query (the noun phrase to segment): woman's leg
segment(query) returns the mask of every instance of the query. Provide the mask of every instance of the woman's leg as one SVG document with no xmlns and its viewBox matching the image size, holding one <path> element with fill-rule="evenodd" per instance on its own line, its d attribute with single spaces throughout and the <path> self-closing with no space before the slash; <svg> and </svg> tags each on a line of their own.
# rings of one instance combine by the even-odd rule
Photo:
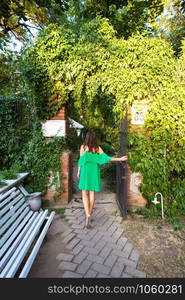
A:
<svg viewBox="0 0 185 300">
<path fill-rule="evenodd" d="M 89 204 L 90 216 L 92 214 L 94 206 L 95 200 L 95 191 L 90 191 L 89 193 L 90 195 L 89 196 L 89 200 L 90 204 L 89 202 L 90 206 Z"/>
<path fill-rule="evenodd" d="M 88 191 L 84 190 L 82 190 L 82 199 L 84 207 L 86 218 L 86 227 L 90 227 L 90 222 L 89 224 L 90 220 L 89 221 L 90 213 L 90 209 L 89 202 Z"/>
</svg>

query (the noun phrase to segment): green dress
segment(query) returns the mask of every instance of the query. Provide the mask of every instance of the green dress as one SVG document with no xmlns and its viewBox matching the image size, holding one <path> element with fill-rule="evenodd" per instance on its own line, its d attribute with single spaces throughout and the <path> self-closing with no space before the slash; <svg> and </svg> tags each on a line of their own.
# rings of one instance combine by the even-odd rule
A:
<svg viewBox="0 0 185 300">
<path fill-rule="evenodd" d="M 79 158 L 78 165 L 80 168 L 80 178 L 79 182 L 78 187 L 81 190 L 95 191 L 98 192 L 101 190 L 101 186 L 100 169 L 100 165 L 101 165 L 108 162 L 113 157 L 111 157 L 104 153 L 99 154 L 95 153 L 87 152 L 87 151 Z"/>
</svg>

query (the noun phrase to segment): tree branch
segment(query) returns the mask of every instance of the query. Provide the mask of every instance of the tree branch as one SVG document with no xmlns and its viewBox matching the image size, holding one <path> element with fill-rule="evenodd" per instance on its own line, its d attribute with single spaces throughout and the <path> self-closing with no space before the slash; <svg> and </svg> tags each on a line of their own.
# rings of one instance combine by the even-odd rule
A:
<svg viewBox="0 0 185 300">
<path fill-rule="evenodd" d="M 14 36 L 17 40 L 21 41 L 25 38 L 19 36 L 11 29 L 8 30 L 14 35 Z"/>
<path fill-rule="evenodd" d="M 31 28 L 38 30 L 38 27 L 37 27 L 23 23 L 19 23 L 20 25 L 26 27 L 28 30 L 28 27 Z"/>
</svg>

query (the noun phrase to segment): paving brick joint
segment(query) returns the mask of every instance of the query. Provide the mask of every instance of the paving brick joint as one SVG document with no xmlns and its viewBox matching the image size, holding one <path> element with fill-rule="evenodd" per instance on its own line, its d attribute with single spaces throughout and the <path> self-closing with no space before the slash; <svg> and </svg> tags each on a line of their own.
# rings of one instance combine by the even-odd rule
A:
<svg viewBox="0 0 185 300">
<path fill-rule="evenodd" d="M 58 262 L 58 269 L 61 273 L 61 277 L 66 278 L 137 278 L 144 278 L 148 275 L 137 267 L 140 255 L 138 249 L 136 249 L 128 239 L 124 230 L 124 223 L 116 210 L 106 210 L 95 207 L 93 214 L 92 228 L 90 229 L 85 228 L 85 216 L 83 208 L 74 208 L 71 204 L 65 211 L 65 220 L 68 225 L 68 230 L 63 232 L 61 235 L 65 249 L 55 257 Z"/>
</svg>

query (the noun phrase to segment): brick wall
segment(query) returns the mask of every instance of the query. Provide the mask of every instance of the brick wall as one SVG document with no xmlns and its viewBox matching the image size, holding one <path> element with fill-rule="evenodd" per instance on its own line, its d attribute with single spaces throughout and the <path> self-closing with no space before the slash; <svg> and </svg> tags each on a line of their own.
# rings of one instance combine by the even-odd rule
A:
<svg viewBox="0 0 185 300">
<path fill-rule="evenodd" d="M 73 185 L 72 178 L 72 153 L 69 151 L 67 150 L 63 152 L 61 156 L 61 168 L 63 176 L 62 180 L 62 184 L 64 189 L 64 191 L 61 198 L 58 202 L 61 204 L 66 204 L 70 202 L 72 198 L 72 183 Z"/>
<path fill-rule="evenodd" d="M 50 119 L 53 120 L 65 120 L 67 117 L 66 111 L 66 107 L 64 106 L 63 106 L 61 108 L 55 116 Z"/>
<path fill-rule="evenodd" d="M 62 106 L 61 108 L 55 116 L 50 119 L 53 120 L 63 120 L 67 121 L 65 123 L 65 130 L 66 134 L 68 134 L 69 126 L 69 121 L 67 115 L 67 109 L 66 105 Z"/>
</svg>

